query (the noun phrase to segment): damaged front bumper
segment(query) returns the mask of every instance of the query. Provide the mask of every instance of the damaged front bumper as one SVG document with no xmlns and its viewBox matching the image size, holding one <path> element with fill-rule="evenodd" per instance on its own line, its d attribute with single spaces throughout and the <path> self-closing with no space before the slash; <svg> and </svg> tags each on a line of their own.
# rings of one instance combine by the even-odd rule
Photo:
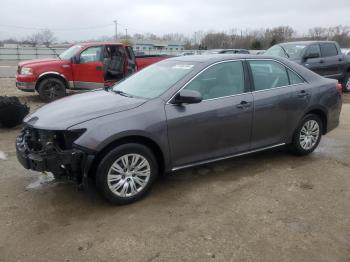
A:
<svg viewBox="0 0 350 262">
<path fill-rule="evenodd" d="M 83 163 L 87 156 L 85 152 L 77 148 L 74 148 L 72 142 L 67 140 L 72 140 L 76 137 L 68 138 L 65 131 L 51 131 L 41 130 L 25 127 L 16 140 L 16 150 L 17 158 L 24 168 L 36 171 L 43 172 L 45 171 L 53 173 L 55 177 L 65 176 L 77 180 L 81 180 L 83 173 Z"/>
</svg>

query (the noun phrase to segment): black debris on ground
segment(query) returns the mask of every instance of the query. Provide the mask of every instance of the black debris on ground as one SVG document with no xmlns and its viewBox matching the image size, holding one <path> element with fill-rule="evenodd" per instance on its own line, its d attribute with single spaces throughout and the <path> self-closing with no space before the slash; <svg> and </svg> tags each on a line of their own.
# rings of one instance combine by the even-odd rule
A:
<svg viewBox="0 0 350 262">
<path fill-rule="evenodd" d="M 19 100 L 18 97 L 12 96 L 0 96 L 0 126 L 6 127 L 7 128 L 11 128 L 16 126 L 22 123 L 24 118 L 29 112 L 29 108 L 26 104 L 22 104 Z"/>
</svg>

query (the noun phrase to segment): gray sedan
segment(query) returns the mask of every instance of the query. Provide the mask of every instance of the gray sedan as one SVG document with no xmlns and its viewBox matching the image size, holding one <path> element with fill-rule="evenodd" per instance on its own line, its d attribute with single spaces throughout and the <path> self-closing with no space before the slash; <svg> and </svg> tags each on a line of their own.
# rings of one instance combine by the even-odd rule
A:
<svg viewBox="0 0 350 262">
<path fill-rule="evenodd" d="M 16 142 L 18 159 L 25 168 L 40 171 L 50 171 L 57 177 L 69 177 L 80 182 L 93 178 L 99 190 L 111 203 L 124 204 L 138 200 L 146 194 L 159 174 L 285 145 L 295 154 L 304 155 L 313 152 L 320 142 L 321 136 L 338 126 L 341 107 L 341 89 L 336 80 L 326 79 L 297 64 L 282 58 L 245 55 L 205 55 L 178 57 L 162 61 L 146 68 L 108 89 L 102 89 L 64 98 L 44 106 L 25 119 L 25 125 Z"/>
</svg>

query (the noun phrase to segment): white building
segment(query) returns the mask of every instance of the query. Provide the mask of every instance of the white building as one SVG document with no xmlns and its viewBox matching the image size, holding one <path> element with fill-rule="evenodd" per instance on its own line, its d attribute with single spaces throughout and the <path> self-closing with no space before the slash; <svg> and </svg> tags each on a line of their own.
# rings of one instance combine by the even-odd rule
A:
<svg viewBox="0 0 350 262">
<path fill-rule="evenodd" d="M 180 43 L 168 42 L 162 41 L 142 40 L 133 40 L 134 43 L 133 48 L 136 53 L 153 54 L 176 54 L 182 52 L 184 49 L 184 44 Z"/>
</svg>

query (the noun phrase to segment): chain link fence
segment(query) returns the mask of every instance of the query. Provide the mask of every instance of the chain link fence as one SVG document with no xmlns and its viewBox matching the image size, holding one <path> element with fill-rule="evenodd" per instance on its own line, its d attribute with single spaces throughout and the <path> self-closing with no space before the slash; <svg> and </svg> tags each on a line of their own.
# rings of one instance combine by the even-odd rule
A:
<svg viewBox="0 0 350 262">
<path fill-rule="evenodd" d="M 54 58 L 56 57 L 63 52 L 66 48 L 60 48 L 40 47 L 0 47 L 0 61 L 18 61 L 34 59 L 39 58 Z"/>
</svg>

